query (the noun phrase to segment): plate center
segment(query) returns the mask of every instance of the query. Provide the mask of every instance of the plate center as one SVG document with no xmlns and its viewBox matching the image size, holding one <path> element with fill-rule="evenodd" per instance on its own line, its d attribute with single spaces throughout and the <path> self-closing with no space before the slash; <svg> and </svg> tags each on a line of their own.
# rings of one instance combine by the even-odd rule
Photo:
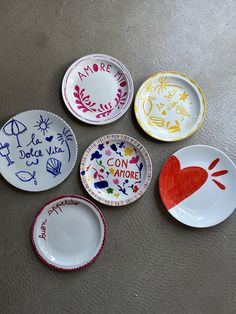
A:
<svg viewBox="0 0 236 314">
<path fill-rule="evenodd" d="M 59 263 L 70 264 L 80 263 L 89 259 L 97 249 L 101 240 L 101 227 L 97 216 L 92 210 L 88 210 L 88 206 L 81 203 L 77 207 L 69 206 L 63 206 L 62 211 L 57 214 L 53 213 L 54 217 L 48 221 L 47 232 L 47 249 L 50 250 L 51 260 Z"/>
</svg>

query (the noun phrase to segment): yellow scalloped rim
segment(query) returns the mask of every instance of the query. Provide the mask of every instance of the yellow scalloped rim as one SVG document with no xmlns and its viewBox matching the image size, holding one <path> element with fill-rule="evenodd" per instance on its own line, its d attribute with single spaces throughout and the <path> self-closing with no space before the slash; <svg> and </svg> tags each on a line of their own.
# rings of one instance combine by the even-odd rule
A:
<svg viewBox="0 0 236 314">
<path fill-rule="evenodd" d="M 204 119 L 206 112 L 206 104 L 205 97 L 201 88 L 200 87 L 193 79 L 186 75 L 182 73 L 174 71 L 162 71 L 156 73 L 149 77 L 143 82 L 139 88 L 135 98 L 134 107 L 135 115 L 139 125 L 145 132 L 153 138 L 157 139 L 161 141 L 169 142 L 173 142 L 177 141 L 182 140 L 190 136 L 197 131 L 200 127 Z M 137 116 L 138 106 L 138 99 L 140 96 L 141 89 L 144 84 L 149 80 L 163 74 L 176 74 L 183 77 L 188 79 L 191 83 L 193 83 L 201 95 L 202 97 L 202 101 L 201 99 L 204 109 L 202 115 L 201 120 L 196 127 L 184 136 L 182 137 L 178 137 L 171 139 L 166 139 L 155 136 L 150 132 L 146 129 Z"/>
</svg>

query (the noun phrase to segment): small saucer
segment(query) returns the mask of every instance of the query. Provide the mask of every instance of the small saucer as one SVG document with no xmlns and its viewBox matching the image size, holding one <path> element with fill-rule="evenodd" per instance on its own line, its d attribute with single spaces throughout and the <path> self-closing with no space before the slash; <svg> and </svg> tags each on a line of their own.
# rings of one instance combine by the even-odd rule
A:
<svg viewBox="0 0 236 314">
<path fill-rule="evenodd" d="M 18 188 L 23 190 L 36 192 L 46 190 L 54 187 L 66 179 L 71 172 L 75 164 L 77 157 L 77 143 L 76 138 L 71 128 L 63 119 L 52 113 L 41 110 L 30 110 L 18 114 L 5 123 L 0 132 L 0 172 L 5 179 L 11 184 Z"/>
<path fill-rule="evenodd" d="M 159 72 L 146 80 L 139 89 L 135 99 L 135 114 L 138 122 L 143 130 L 153 138 L 164 141 L 176 141 L 181 140 L 190 136 L 200 127 L 205 115 L 206 109 L 206 102 L 201 88 L 189 77 L 183 74 L 176 72 Z"/>
<path fill-rule="evenodd" d="M 62 271 L 70 271 L 80 269 L 88 266 L 96 259 L 101 252 L 105 242 L 106 232 L 106 227 L 104 218 L 100 210 L 89 200 L 81 196 L 63 196 L 49 202 L 43 207 L 39 211 L 33 223 L 31 236 L 34 249 L 41 260 L 50 267 Z"/>
<path fill-rule="evenodd" d="M 235 191 L 236 173 L 236 167 L 230 158 L 220 150 L 213 147 L 202 145 L 194 145 L 183 148 L 168 158 L 161 171 L 159 179 L 159 188 L 161 198 L 166 208 L 172 216 L 181 222 L 187 225 L 200 228 L 214 226 L 225 220 L 229 216 L 233 213 L 236 205 L 236 195 Z"/>
<path fill-rule="evenodd" d="M 126 135 L 116 134 L 110 134 L 102 137 L 98 139 L 89 146 L 82 157 L 80 169 L 81 179 L 86 191 L 99 202 L 112 206 L 122 206 L 133 202 L 143 195 L 150 183 L 152 175 L 152 165 L 150 157 L 143 145 L 136 140 Z"/>
<path fill-rule="evenodd" d="M 62 95 L 66 106 L 73 115 L 80 120 L 87 123 L 97 125 L 107 124 L 113 122 L 121 117 L 128 109 L 132 101 L 134 88 L 133 87 L 133 80 L 127 68 L 118 60 L 110 56 L 99 54 L 92 54 L 81 58 L 74 62 L 69 68 L 65 74 L 62 84 Z"/>
</svg>

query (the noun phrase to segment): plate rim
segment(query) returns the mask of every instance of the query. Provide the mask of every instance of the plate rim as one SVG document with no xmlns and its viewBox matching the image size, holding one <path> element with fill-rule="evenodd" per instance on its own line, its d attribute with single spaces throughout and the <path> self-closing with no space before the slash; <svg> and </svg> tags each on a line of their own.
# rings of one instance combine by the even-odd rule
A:
<svg viewBox="0 0 236 314">
<path fill-rule="evenodd" d="M 158 188 L 159 196 L 164 207 L 165 207 L 165 211 L 167 211 L 175 220 L 184 225 L 192 228 L 203 229 L 211 227 L 218 225 L 222 223 L 231 216 L 236 209 L 236 208 L 233 209 L 229 215 L 224 218 L 224 219 L 217 223 L 210 224 L 205 226 L 197 226 L 186 223 L 178 219 L 171 211 L 166 209 L 165 203 L 163 202 L 162 197 L 160 191 L 160 175 L 165 164 L 169 157 L 173 156 L 177 153 L 185 150 L 192 147 L 206 147 L 214 150 L 220 153 L 231 163 L 235 170 L 235 174 L 236 172 L 236 166 L 232 159 L 224 152 L 218 148 L 215 147 L 210 145 L 200 144 L 195 144 L 197 145 L 192 145 L 186 146 L 176 151 L 167 157 L 167 158 L 163 164 L 159 173 L 158 182 Z"/>
<path fill-rule="evenodd" d="M 203 92 L 201 88 L 196 81 L 191 78 L 191 77 L 183 73 L 175 71 L 160 71 L 155 73 L 146 79 L 145 80 L 140 86 L 136 94 L 134 102 L 134 110 L 136 119 L 139 125 L 145 133 L 146 133 L 153 138 L 164 142 L 174 142 L 182 140 L 187 138 L 194 134 L 201 126 L 204 120 L 206 113 L 206 100 Z M 182 76 L 186 82 L 186 79 L 190 80 L 190 81 L 197 89 L 201 95 L 203 100 L 199 99 L 201 104 L 203 105 L 203 111 L 201 119 L 197 126 L 189 132 L 184 136 L 171 139 L 156 136 L 152 133 L 147 130 L 143 125 L 137 115 L 138 113 L 138 99 L 140 95 L 141 89 L 147 81 L 156 77 L 162 74 L 176 74 Z"/>
<path fill-rule="evenodd" d="M 114 122 L 123 116 L 127 111 L 130 107 L 132 103 L 134 95 L 134 86 L 133 79 L 130 72 L 126 66 L 119 60 L 114 57 L 110 56 L 110 55 L 98 53 L 93 53 L 95 54 L 89 54 L 81 57 L 75 60 L 67 69 L 63 77 L 61 87 L 61 92 L 64 104 L 66 107 L 75 118 L 85 123 L 92 125 L 105 125 Z M 91 58 L 94 57 L 108 58 L 110 59 L 117 64 L 118 64 L 123 73 L 124 73 L 129 77 L 130 83 L 130 98 L 129 102 L 126 107 L 123 111 L 120 111 L 121 114 L 119 114 L 111 119 L 106 121 L 102 120 L 95 122 L 97 121 L 90 121 L 76 114 L 70 107 L 67 102 L 66 95 L 65 97 L 65 92 L 66 82 L 69 75 L 69 72 L 75 67 L 77 63 L 83 61 L 83 59 Z M 124 72 L 122 68 L 122 66 L 125 70 Z"/>
<path fill-rule="evenodd" d="M 71 168 L 71 169 L 65 178 L 60 182 L 59 182 L 51 187 L 44 189 L 36 190 L 32 190 L 21 188 L 18 187 L 13 184 L 5 177 L 3 175 L 0 168 L 0 174 L 7 182 L 9 184 L 15 188 L 20 190 L 28 192 L 35 193 L 46 191 L 47 191 L 54 188 L 66 180 L 69 176 L 73 170 L 76 164 L 78 156 L 78 146 L 77 139 L 73 130 L 69 124 L 62 118 L 56 114 L 46 110 L 36 109 L 32 109 L 28 110 L 25 110 L 11 117 L 4 123 L 0 129 L 0 133 L 1 132 L 5 124 L 12 119 L 21 114 L 28 112 L 33 112 L 37 111 L 44 112 L 48 114 L 52 114 L 53 115 L 59 119 L 68 127 L 69 127 L 71 132 L 72 132 L 75 142 L 76 149 L 76 153 L 74 163 Z"/>
<path fill-rule="evenodd" d="M 55 198 L 49 201 L 38 210 L 31 225 L 31 230 L 30 235 L 31 241 L 34 251 L 40 260 L 46 265 L 50 268 L 61 272 L 70 272 L 83 269 L 91 265 L 99 256 L 104 248 L 105 242 L 106 242 L 107 232 L 107 227 L 104 215 L 103 214 L 96 204 L 95 204 L 87 198 L 83 196 L 79 195 L 73 195 L 75 194 L 71 195 L 63 195 Z M 58 200 L 62 199 L 66 199 L 67 198 L 74 198 L 82 200 L 90 204 L 98 213 L 101 219 L 103 227 L 104 232 L 103 233 L 103 238 L 101 244 L 97 253 L 87 262 L 81 265 L 81 266 L 69 268 L 59 267 L 51 263 L 45 258 L 42 255 L 39 251 L 36 245 L 36 243 L 34 237 L 34 232 L 37 221 L 40 215 L 45 208 L 52 203 Z"/>
<path fill-rule="evenodd" d="M 130 204 L 134 202 L 140 198 L 145 193 L 149 186 L 151 182 L 152 178 L 152 162 L 151 157 L 146 149 L 139 141 L 128 135 L 117 133 L 115 134 L 108 134 L 98 138 L 89 145 L 85 151 L 81 159 L 80 166 L 80 175 L 81 181 L 84 187 L 84 188 L 89 194 L 92 197 L 97 201 L 103 204 L 110 206 L 122 206 Z M 113 139 L 122 139 L 127 141 L 135 146 L 140 144 L 140 148 L 138 148 L 142 154 L 144 159 L 146 163 L 147 171 L 146 177 L 144 182 L 143 185 L 142 191 L 140 195 L 136 195 L 130 199 L 125 201 L 108 201 L 98 196 L 92 191 L 87 183 L 87 180 L 85 180 L 85 177 L 82 177 L 81 172 L 84 170 L 83 165 L 86 161 L 88 155 L 93 147 L 102 141 L 110 140 Z M 146 153 L 147 157 L 146 159 L 145 155 Z M 133 143 L 131 141 L 132 139 Z"/>
</svg>

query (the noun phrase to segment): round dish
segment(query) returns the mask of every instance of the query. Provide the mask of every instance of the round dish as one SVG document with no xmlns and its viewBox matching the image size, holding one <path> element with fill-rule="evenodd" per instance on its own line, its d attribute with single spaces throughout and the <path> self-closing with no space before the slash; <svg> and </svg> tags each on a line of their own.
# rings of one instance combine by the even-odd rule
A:
<svg viewBox="0 0 236 314">
<path fill-rule="evenodd" d="M 91 144 L 85 152 L 81 161 L 80 171 L 82 183 L 89 194 L 99 202 L 112 206 L 122 206 L 133 202 L 143 195 L 150 183 L 152 175 L 152 165 L 150 157 L 143 145 L 136 140 L 126 135 L 116 134 L 112 134 L 101 137 Z"/>
<path fill-rule="evenodd" d="M 71 113 L 77 118 L 82 121 L 90 124 L 99 125 L 110 123 L 120 118 L 128 109 L 132 101 L 134 88 L 133 87 L 133 80 L 127 68 L 118 60 L 110 56 L 99 54 L 93 54 L 81 58 L 74 62 L 69 68 L 65 74 L 62 84 L 62 95 L 66 106 Z"/>
<path fill-rule="evenodd" d="M 159 72 L 146 80 L 139 89 L 135 99 L 135 112 L 136 118 L 139 124 L 144 131 L 151 136 L 156 139 L 164 141 L 176 141 L 181 140 L 190 136 L 200 127 L 205 115 L 206 109 L 206 102 L 202 91 L 195 81 L 186 75 L 176 72 Z"/>
<path fill-rule="evenodd" d="M 106 227 L 104 218 L 97 206 L 87 199 L 81 196 L 72 195 L 70 196 L 62 196 L 49 202 L 39 210 L 32 225 L 32 229 L 31 236 L 33 247 L 40 259 L 48 266 L 57 270 L 64 271 L 72 271 L 86 267 L 96 260 L 101 252 L 105 242 L 106 234 Z"/>
<path fill-rule="evenodd" d="M 28 191 L 43 191 L 54 187 L 66 179 L 74 167 L 77 157 L 77 142 L 74 133 L 68 124 L 59 117 L 52 113 L 41 110 L 31 110 L 18 114 L 6 122 L 0 131 L 0 172 L 6 180 L 17 188 Z"/>
<path fill-rule="evenodd" d="M 202 145 L 194 145 L 183 148 L 168 158 L 161 171 L 159 179 L 159 189 L 161 198 L 166 208 L 172 216 L 181 222 L 189 226 L 201 228 L 216 225 L 225 220 L 234 211 L 236 203 L 235 183 L 236 181 L 236 167 L 230 158 L 220 150 L 213 147 Z"/>
</svg>

